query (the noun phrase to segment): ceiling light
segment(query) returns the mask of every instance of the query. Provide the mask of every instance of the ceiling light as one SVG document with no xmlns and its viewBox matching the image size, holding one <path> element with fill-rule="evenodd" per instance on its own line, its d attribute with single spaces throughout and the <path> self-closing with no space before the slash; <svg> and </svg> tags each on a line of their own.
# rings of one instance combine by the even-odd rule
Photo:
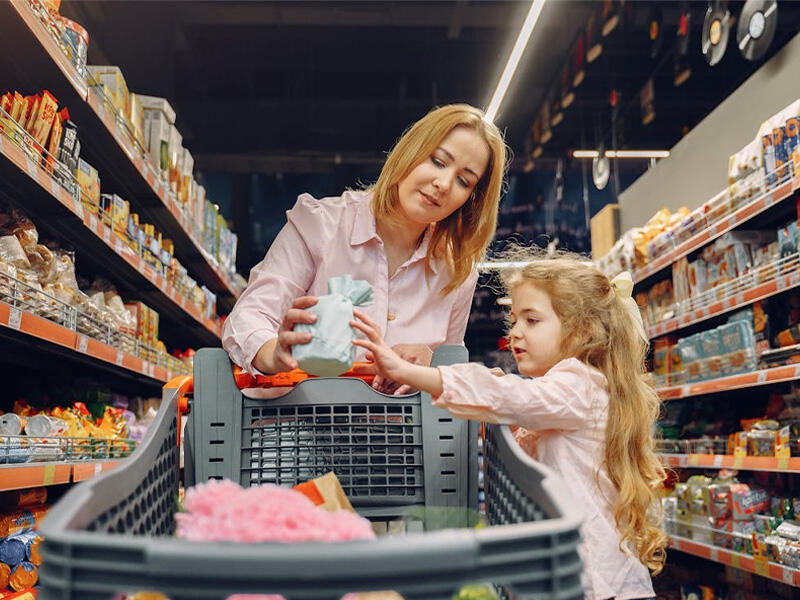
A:
<svg viewBox="0 0 800 600">
<path fill-rule="evenodd" d="M 627 159 L 640 159 L 665 158 L 670 156 L 670 151 L 666 150 L 608 150 L 604 152 L 607 158 Z M 594 150 L 573 150 L 571 154 L 573 158 L 595 158 L 599 156 L 598 151 Z"/>
<path fill-rule="evenodd" d="M 479 262 L 476 267 L 480 270 L 496 270 L 514 268 L 520 268 L 524 267 L 529 263 L 526 261 L 488 261 L 484 262 Z"/>
<path fill-rule="evenodd" d="M 491 123 L 495 118 L 520 59 L 544 5 L 545 0 L 533 0 L 529 10 L 513 48 L 484 116 L 484 120 Z"/>
<path fill-rule="evenodd" d="M 621 150 L 613 151 L 609 150 L 604 154 L 609 158 L 665 158 L 670 156 L 670 152 L 667 150 Z"/>
</svg>

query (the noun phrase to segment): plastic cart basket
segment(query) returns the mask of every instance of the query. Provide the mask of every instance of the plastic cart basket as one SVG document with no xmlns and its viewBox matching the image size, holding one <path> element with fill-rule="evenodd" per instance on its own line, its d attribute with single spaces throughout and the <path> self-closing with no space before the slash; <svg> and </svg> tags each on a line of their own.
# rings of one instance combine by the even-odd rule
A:
<svg viewBox="0 0 800 600">
<path fill-rule="evenodd" d="M 334 600 L 351 591 L 396 590 L 407 600 L 447 600 L 465 583 L 489 581 L 502 586 L 504 597 L 528 600 L 582 600 L 581 565 L 577 552 L 580 518 L 569 505 L 556 477 L 520 450 L 507 427 L 487 427 L 484 468 L 488 516 L 492 526 L 481 529 L 463 528 L 385 536 L 375 541 L 283 544 L 195 543 L 174 538 L 178 473 L 178 408 L 183 391 L 176 380 L 165 386 L 161 409 L 138 450 L 117 468 L 73 487 L 51 510 L 41 524 L 43 564 L 40 571 L 40 600 L 109 600 L 115 593 L 157 589 L 173 600 L 207 599 L 222 600 L 235 593 L 276 593 L 290 600 Z M 311 407 L 315 397 L 336 408 L 340 394 L 352 399 L 343 406 L 358 406 L 366 401 L 388 407 L 415 397 L 420 410 L 428 400 L 421 394 L 393 399 L 376 393 L 359 380 L 317 380 L 300 383 L 294 393 Z M 350 497 L 362 512 L 390 511 L 409 504 L 409 497 L 395 494 L 390 503 L 376 499 L 393 495 L 368 493 L 379 488 L 374 480 L 362 489 L 359 481 L 350 481 L 351 492 L 368 491 Z M 191 410 L 198 419 L 204 405 L 206 354 L 222 356 L 217 352 L 203 350 L 196 356 L 196 391 Z M 236 452 L 225 450 L 250 482 L 250 462 L 235 457 L 251 452 L 247 436 L 241 434 Z M 195 438 L 196 460 L 219 466 L 221 456 L 207 456 L 202 439 Z M 424 506 L 429 497 L 427 477 L 413 503 Z M 209 421 L 209 431 L 237 431 L 215 421 Z M 237 478 L 237 471 L 230 470 L 209 475 Z M 211 379 L 230 377 L 230 364 Z M 380 461 L 367 471 L 386 471 L 386 465 Z M 232 410 L 229 399 L 217 397 L 217 405 L 228 403 L 228 416 Z M 259 406 L 272 406 L 275 400 L 253 401 Z M 372 425 L 387 428 L 381 419 L 372 419 Z M 258 414 L 260 428 L 269 420 Z M 446 502 L 457 494 L 443 494 Z M 430 450 L 423 448 L 423 461 Z"/>
</svg>

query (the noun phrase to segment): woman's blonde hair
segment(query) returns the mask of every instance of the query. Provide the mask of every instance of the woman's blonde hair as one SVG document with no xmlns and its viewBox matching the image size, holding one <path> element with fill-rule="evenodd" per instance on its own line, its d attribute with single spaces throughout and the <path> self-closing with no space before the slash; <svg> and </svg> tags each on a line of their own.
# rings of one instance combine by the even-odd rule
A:
<svg viewBox="0 0 800 600">
<path fill-rule="evenodd" d="M 399 205 L 398 185 L 415 167 L 429 158 L 447 135 L 458 126 L 475 131 L 486 142 L 490 155 L 487 167 L 466 203 L 447 217 L 435 224 L 426 259 L 428 267 L 433 260 L 443 258 L 452 272 L 452 279 L 442 292 L 445 296 L 466 280 L 477 262 L 482 261 L 495 233 L 498 209 L 506 164 L 506 147 L 501 133 L 495 125 L 484 120 L 482 111 L 467 104 L 453 104 L 434 109 L 409 128 L 398 141 L 386 160 L 377 182 L 370 188 L 373 193 L 372 206 L 376 219 L 396 217 Z"/>
<path fill-rule="evenodd" d="M 612 509 L 622 545 L 631 547 L 642 563 L 654 573 L 661 572 L 665 559 L 666 535 L 660 527 L 661 508 L 658 490 L 665 477 L 665 471 L 654 452 L 654 423 L 659 414 L 660 402 L 654 390 L 645 380 L 645 362 L 648 345 L 637 333 L 630 315 L 606 276 L 581 257 L 563 253 L 554 257 L 536 257 L 523 267 L 504 273 L 501 277 L 508 292 L 521 283 L 530 283 L 547 294 L 563 328 L 561 354 L 563 358 L 574 357 L 605 374 L 609 388 L 609 404 L 605 440 L 604 463 L 609 476 L 619 493 Z M 520 260 L 520 252 L 516 249 L 512 260 Z"/>
</svg>

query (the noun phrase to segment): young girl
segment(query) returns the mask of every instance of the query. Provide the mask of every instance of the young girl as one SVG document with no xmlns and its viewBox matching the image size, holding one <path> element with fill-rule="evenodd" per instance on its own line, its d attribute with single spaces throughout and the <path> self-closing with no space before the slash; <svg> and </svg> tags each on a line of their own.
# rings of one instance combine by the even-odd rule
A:
<svg viewBox="0 0 800 600">
<path fill-rule="evenodd" d="M 632 282 L 629 275 L 610 281 L 602 272 L 574 257 L 532 259 L 523 267 L 503 274 L 503 282 L 512 299 L 509 340 L 520 374 L 536 377 L 530 380 L 514 375 L 495 376 L 489 369 L 474 363 L 433 368 L 407 363 L 382 341 L 379 327 L 358 310 L 351 324 L 367 336 L 353 343 L 368 350 L 367 358 L 375 364 L 364 368 L 430 393 L 436 406 L 443 407 L 459 417 L 515 426 L 518 441 L 529 454 L 559 473 L 574 503 L 585 511 L 582 548 L 586 600 L 626 600 L 652 598 L 654 594 L 648 570 L 659 573 L 665 559 L 665 535 L 659 527 L 660 505 L 656 491 L 665 474 L 653 451 L 652 429 L 660 406 L 656 393 L 643 379 L 647 344 L 637 306 L 631 296 Z"/>
<path fill-rule="evenodd" d="M 381 325 L 385 338 L 403 358 L 422 364 L 430 364 L 431 350 L 440 344 L 462 344 L 478 273 L 476 269 L 494 235 L 506 160 L 506 148 L 500 131 L 477 108 L 457 103 L 432 110 L 405 133 L 388 156 L 376 184 L 365 190 L 343 192 L 342 196 L 318 200 L 307 194 L 301 195 L 263 261 L 252 269 L 248 286 L 224 324 L 222 344 L 234 362 L 252 373 L 285 371 L 297 367 L 291 353 L 292 345 L 310 342 L 310 334 L 293 331 L 295 323 L 313 323 L 314 313 L 305 310 L 317 302 L 316 296 L 327 293 L 328 278 L 347 274 L 372 284 L 375 302 L 367 309 L 369 316 Z M 380 389 L 386 392 L 394 390 L 390 383 Z"/>
</svg>

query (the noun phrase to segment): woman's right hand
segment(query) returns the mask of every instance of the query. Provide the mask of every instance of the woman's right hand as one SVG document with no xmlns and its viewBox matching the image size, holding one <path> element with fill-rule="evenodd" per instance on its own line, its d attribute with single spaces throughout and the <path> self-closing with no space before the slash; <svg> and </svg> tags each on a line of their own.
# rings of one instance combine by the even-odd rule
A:
<svg viewBox="0 0 800 600">
<path fill-rule="evenodd" d="M 303 296 L 294 300 L 291 307 L 286 311 L 281 322 L 277 337 L 265 343 L 258 351 L 252 362 L 254 367 L 263 373 L 269 374 L 289 371 L 299 367 L 292 355 L 291 349 L 292 345 L 309 343 L 313 336 L 308 332 L 294 332 L 294 326 L 298 323 L 312 324 L 316 321 L 317 315 L 305 309 L 317 304 L 318 300 L 317 296 Z"/>
</svg>

